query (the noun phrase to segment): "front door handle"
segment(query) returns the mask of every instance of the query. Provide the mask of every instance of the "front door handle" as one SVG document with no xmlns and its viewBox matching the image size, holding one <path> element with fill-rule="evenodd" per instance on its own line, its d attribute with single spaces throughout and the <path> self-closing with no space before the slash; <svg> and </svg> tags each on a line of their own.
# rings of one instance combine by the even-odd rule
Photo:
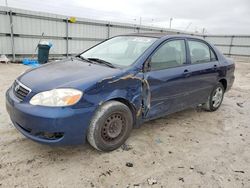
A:
<svg viewBox="0 0 250 188">
<path fill-rule="evenodd" d="M 217 66 L 216 63 L 213 67 L 214 70 L 217 70 Z"/>
<path fill-rule="evenodd" d="M 188 69 L 185 69 L 183 73 L 183 74 L 185 77 L 189 77 L 190 75 L 190 71 L 189 73 Z"/>
</svg>

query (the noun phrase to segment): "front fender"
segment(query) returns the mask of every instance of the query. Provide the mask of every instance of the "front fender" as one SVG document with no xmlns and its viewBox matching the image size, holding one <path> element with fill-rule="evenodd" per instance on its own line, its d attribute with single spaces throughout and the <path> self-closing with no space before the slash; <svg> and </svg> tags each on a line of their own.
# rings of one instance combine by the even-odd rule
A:
<svg viewBox="0 0 250 188">
<path fill-rule="evenodd" d="M 108 101 L 113 100 L 119 100 L 128 102 L 135 109 L 136 115 L 136 119 L 140 119 L 141 118 L 142 108 L 142 90 L 143 74 L 141 73 L 137 73 L 131 74 L 133 73 L 128 73 L 118 77 L 113 77 L 105 78 L 98 82 L 91 90 L 87 92 L 85 96 L 87 100 L 92 102 L 95 106 L 99 106 Z"/>
<path fill-rule="evenodd" d="M 116 98 L 120 98 L 124 99 L 134 106 L 137 112 L 141 107 L 142 97 L 142 75 L 137 75 L 129 74 L 119 78 L 111 80 L 106 83 L 103 91 L 107 94 L 105 95 L 103 95 L 103 102 L 105 102 Z"/>
</svg>

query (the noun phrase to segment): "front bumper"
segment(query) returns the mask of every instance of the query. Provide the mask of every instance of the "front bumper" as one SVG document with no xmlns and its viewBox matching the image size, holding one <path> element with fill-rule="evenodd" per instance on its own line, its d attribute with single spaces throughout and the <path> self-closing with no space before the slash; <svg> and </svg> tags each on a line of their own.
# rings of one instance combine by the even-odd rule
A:
<svg viewBox="0 0 250 188">
<path fill-rule="evenodd" d="M 61 145 L 71 145 L 85 143 L 87 130 L 90 123 L 92 117 L 96 108 L 92 107 L 76 109 L 69 107 L 51 107 L 33 106 L 26 102 L 20 102 L 14 95 L 12 89 L 9 89 L 6 93 L 6 107 L 9 114 L 11 120 L 16 128 L 25 136 L 37 142 L 46 144 Z"/>
</svg>

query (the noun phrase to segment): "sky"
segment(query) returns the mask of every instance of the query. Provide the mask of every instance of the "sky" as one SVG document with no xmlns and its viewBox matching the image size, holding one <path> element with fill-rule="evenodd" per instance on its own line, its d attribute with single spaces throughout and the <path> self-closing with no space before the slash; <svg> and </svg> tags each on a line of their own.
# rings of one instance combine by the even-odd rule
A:
<svg viewBox="0 0 250 188">
<path fill-rule="evenodd" d="M 170 20 L 172 17 L 172 29 L 182 30 L 190 32 L 196 32 L 208 34 L 246 34 L 250 35 L 250 0 L 124 0 L 122 1 L 116 0 L 40 0 L 7 0 L 8 7 L 12 7 L 37 11 L 46 12 L 71 16 L 102 20 L 121 22 L 136 24 L 148 25 L 157 27 L 168 28 L 170 27 Z M 5 7 L 6 0 L 0 0 L 0 5 Z"/>
</svg>

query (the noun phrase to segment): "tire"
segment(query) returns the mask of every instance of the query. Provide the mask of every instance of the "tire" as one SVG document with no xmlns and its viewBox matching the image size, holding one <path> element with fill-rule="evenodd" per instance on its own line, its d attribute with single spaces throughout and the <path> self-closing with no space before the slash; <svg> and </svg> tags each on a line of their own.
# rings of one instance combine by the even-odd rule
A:
<svg viewBox="0 0 250 188">
<path fill-rule="evenodd" d="M 92 119 L 88 130 L 87 139 L 90 144 L 91 145 L 98 150 L 103 151 L 111 151 L 116 149 L 120 147 L 126 140 L 128 138 L 133 126 L 133 116 L 129 107 L 120 102 L 116 101 L 109 101 L 100 106 L 96 112 Z"/>
<path fill-rule="evenodd" d="M 225 90 L 223 85 L 220 82 L 216 84 L 208 98 L 208 100 L 203 106 L 203 108 L 207 111 L 211 111 L 209 112 L 215 111 L 220 107 L 223 100 Z M 217 98 L 216 96 L 217 93 Z"/>
</svg>

